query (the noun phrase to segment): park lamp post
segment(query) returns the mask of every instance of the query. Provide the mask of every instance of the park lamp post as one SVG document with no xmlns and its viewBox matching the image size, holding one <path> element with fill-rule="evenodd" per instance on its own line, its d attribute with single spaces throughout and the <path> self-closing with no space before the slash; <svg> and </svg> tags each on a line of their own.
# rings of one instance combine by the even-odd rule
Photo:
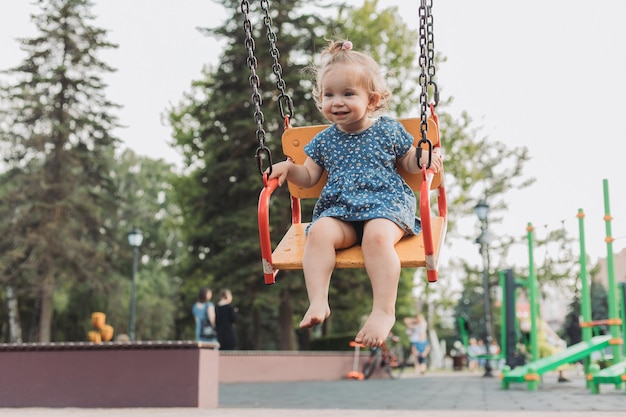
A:
<svg viewBox="0 0 626 417">
<path fill-rule="evenodd" d="M 482 256 L 483 266 L 482 280 L 484 294 L 483 295 L 485 330 L 484 343 L 486 351 L 487 357 L 485 361 L 485 370 L 484 377 L 492 377 L 492 373 L 491 362 L 489 358 L 492 339 L 491 328 L 492 328 L 491 319 L 490 289 L 489 282 L 489 241 L 488 222 L 489 206 L 484 199 L 481 199 L 474 208 L 474 211 L 481 223 L 481 235 L 474 241 L 480 245 L 479 252 Z"/>
<path fill-rule="evenodd" d="M 135 227 L 128 233 L 128 241 L 133 251 L 133 255 L 131 279 L 130 317 L 129 330 L 129 337 L 131 342 L 135 341 L 135 321 L 136 299 L 136 277 L 138 261 L 138 249 L 141 245 L 143 240 L 143 235 L 141 231 Z"/>
</svg>

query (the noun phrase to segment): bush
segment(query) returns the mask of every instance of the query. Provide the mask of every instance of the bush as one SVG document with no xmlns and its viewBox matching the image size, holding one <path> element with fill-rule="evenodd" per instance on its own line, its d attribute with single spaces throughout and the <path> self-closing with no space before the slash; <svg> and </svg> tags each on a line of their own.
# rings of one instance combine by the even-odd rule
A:
<svg viewBox="0 0 626 417">
<path fill-rule="evenodd" d="M 350 341 L 354 340 L 354 333 L 347 333 L 345 334 L 335 334 L 311 340 L 310 347 L 312 351 L 350 351 L 354 349 L 350 345 Z"/>
</svg>

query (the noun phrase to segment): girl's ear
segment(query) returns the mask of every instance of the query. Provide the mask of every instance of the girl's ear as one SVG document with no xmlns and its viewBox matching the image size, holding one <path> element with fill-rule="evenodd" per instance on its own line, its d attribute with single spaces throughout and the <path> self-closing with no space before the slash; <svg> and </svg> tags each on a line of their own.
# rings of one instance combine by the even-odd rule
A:
<svg viewBox="0 0 626 417">
<path fill-rule="evenodd" d="M 377 92 L 373 92 L 375 93 L 371 93 L 369 97 L 369 106 L 370 110 L 376 109 L 381 99 L 381 94 Z"/>
</svg>

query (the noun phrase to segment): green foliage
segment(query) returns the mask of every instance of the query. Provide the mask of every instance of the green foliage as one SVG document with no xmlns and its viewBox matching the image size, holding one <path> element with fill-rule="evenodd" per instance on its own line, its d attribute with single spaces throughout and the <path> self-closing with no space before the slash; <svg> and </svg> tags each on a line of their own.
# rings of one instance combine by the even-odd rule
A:
<svg viewBox="0 0 626 417">
<path fill-rule="evenodd" d="M 579 321 L 579 318 L 581 314 L 581 308 L 579 296 L 577 295 L 569 305 L 569 310 L 566 316 L 563 332 L 563 338 L 566 342 L 568 346 L 575 344 L 582 341 L 582 333 Z"/>
<path fill-rule="evenodd" d="M 179 239 L 175 232 L 177 209 L 168 196 L 172 181 L 171 165 L 138 157 L 131 152 L 114 155 L 119 141 L 109 133 L 118 126 L 117 119 L 112 113 L 118 106 L 106 99 L 101 74 L 114 70 L 98 59 L 98 51 L 116 46 L 106 41 L 106 31 L 89 25 L 92 18 L 89 1 L 72 0 L 38 1 L 42 13 L 32 18 L 40 33 L 36 37 L 20 41 L 27 56 L 23 63 L 8 71 L 17 81 L 4 89 L 0 135 L 7 170 L 0 176 L 0 193 L 3 199 L 0 265 L 4 282 L 16 290 L 19 303 L 16 311 L 25 341 L 67 341 L 86 340 L 86 332 L 91 329 L 90 316 L 93 311 L 104 311 L 117 334 L 128 331 L 128 323 L 131 253 L 125 236 L 134 223 L 142 229 L 145 237 L 138 277 L 138 338 L 175 338 L 175 321 L 177 282 L 171 272 L 178 254 Z"/>
<path fill-rule="evenodd" d="M 471 280 L 469 279 L 463 282 L 463 288 L 461 296 L 455 310 L 455 318 L 463 317 L 466 321 L 468 337 L 474 337 L 478 339 L 484 339 L 485 331 L 484 303 L 483 300 L 484 293 L 482 283 L 478 280 Z"/>
<path fill-rule="evenodd" d="M 591 304 L 592 320 L 605 320 L 609 318 L 608 299 L 608 292 L 606 287 L 598 280 L 592 278 L 590 286 Z M 602 334 L 605 334 L 609 332 L 608 326 L 605 325 L 594 328 L 594 332 L 598 331 Z"/>
<path fill-rule="evenodd" d="M 106 99 L 102 91 L 104 87 L 100 74 L 113 70 L 97 58 L 98 51 L 116 46 L 105 40 L 105 31 L 89 25 L 91 18 L 89 2 L 82 0 L 51 0 L 37 2 L 43 12 L 32 17 L 39 33 L 35 37 L 21 40 L 22 48 L 28 55 L 21 64 L 7 72 L 17 79 L 2 92 L 3 108 L 0 135 L 6 171 L 0 177 L 0 193 L 3 199 L 0 246 L 0 263 L 3 279 L 14 287 L 20 296 L 34 296 L 38 298 L 39 322 L 38 341 L 49 342 L 53 313 L 53 293 L 68 282 L 97 289 L 106 288 L 111 266 L 106 254 L 112 243 L 111 231 L 103 221 L 105 212 L 115 210 L 117 203 L 110 174 L 114 150 L 118 140 L 109 133 L 118 123 L 112 112 L 117 106 Z M 89 280 L 93 274 L 99 275 L 103 280 Z"/>
<path fill-rule="evenodd" d="M 186 321 L 187 326 L 180 329 L 181 333 L 186 329 L 189 333 L 178 334 L 178 312 L 187 307 L 179 299 L 181 280 L 177 275 L 178 261 L 184 251 L 178 230 L 180 221 L 180 210 L 175 201 L 172 184 L 176 176 L 171 165 L 161 160 L 154 160 L 138 156 L 127 149 L 118 156 L 114 178 L 117 195 L 120 200 L 120 207 L 116 212 L 110 213 L 107 222 L 115 226 L 116 246 L 115 267 L 118 272 L 114 281 L 117 285 L 114 291 L 104 292 L 105 299 L 102 308 L 108 315 L 108 322 L 114 326 L 117 333 L 128 333 L 128 316 L 130 300 L 130 274 L 132 262 L 132 252 L 127 240 L 127 234 L 135 226 L 141 230 L 144 236 L 143 245 L 139 248 L 140 258 L 136 279 L 137 285 L 136 298 L 136 339 L 141 340 L 156 340 L 180 338 L 193 339 L 192 326 Z M 119 297 L 111 296 L 118 293 Z"/>
<path fill-rule="evenodd" d="M 242 15 L 236 1 L 220 1 L 224 6 L 236 12 L 219 28 L 205 30 L 211 34 L 226 38 L 227 44 L 220 58 L 220 65 L 206 70 L 203 79 L 193 83 L 192 90 L 170 113 L 170 121 L 174 132 L 175 146 L 182 152 L 185 162 L 185 175 L 175 181 L 174 187 L 183 218 L 182 233 L 188 249 L 180 268 L 187 294 L 193 294 L 201 285 L 210 285 L 217 290 L 222 287 L 230 288 L 241 313 L 238 325 L 241 348 L 277 347 L 281 342 L 285 348 L 293 348 L 293 330 L 291 341 L 279 336 L 276 325 L 278 307 L 291 310 L 292 299 L 305 299 L 303 281 L 290 278 L 288 273 L 279 274 L 279 285 L 288 287 L 290 292 L 282 292 L 280 288 L 266 288 L 263 283 L 259 247 L 256 208 L 262 181 L 254 156 L 259 144 L 256 140 L 256 126 L 250 101 L 249 72 L 246 62 L 249 54 L 244 45 L 245 34 L 241 26 Z M 283 76 L 290 96 L 294 98 L 294 120 L 295 125 L 321 121 L 312 100 L 301 99 L 308 93 L 302 71 L 308 62 L 296 62 L 298 57 L 306 56 L 319 45 L 321 21 L 317 16 L 300 12 L 303 1 L 272 1 L 273 30 L 280 34 L 277 43 L 284 69 Z M 267 144 L 271 149 L 275 161 L 283 158 L 279 143 L 283 121 L 276 107 L 275 81 L 271 69 L 272 61 L 267 51 L 269 47 L 262 22 L 263 13 L 255 2 L 250 12 L 255 39 L 263 107 Z M 282 189 L 275 194 L 272 210 L 272 228 L 275 232 L 275 241 L 288 224 L 290 211 L 286 191 Z M 280 319 L 292 330 L 292 319 L 281 315 Z"/>
<path fill-rule="evenodd" d="M 327 36 L 351 40 L 357 50 L 370 54 L 386 71 L 386 80 L 394 96 L 391 112 L 402 117 L 408 117 L 412 111 L 414 116 L 419 106 L 419 65 L 417 51 L 419 51 L 419 33 L 409 28 L 395 6 L 382 9 L 378 8 L 378 0 L 365 0 L 361 7 L 341 10 L 336 27 Z"/>
<path fill-rule="evenodd" d="M 319 351 L 350 351 L 355 348 L 350 347 L 350 342 L 354 340 L 354 332 L 352 331 L 342 333 L 334 333 L 333 335 L 321 337 L 316 339 L 311 343 L 310 350 Z"/>
</svg>

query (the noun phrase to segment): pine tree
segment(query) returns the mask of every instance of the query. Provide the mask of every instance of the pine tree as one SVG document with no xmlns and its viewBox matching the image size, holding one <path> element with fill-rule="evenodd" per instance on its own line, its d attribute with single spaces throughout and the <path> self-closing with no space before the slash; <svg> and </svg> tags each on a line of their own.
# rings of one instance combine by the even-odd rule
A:
<svg viewBox="0 0 626 417">
<path fill-rule="evenodd" d="M 112 113 L 118 106 L 105 98 L 102 74 L 114 71 L 97 57 L 100 50 L 117 47 L 106 40 L 106 31 L 91 25 L 91 2 L 87 0 L 38 0 L 40 13 L 31 17 L 39 33 L 35 37 L 21 40 L 21 48 L 27 55 L 22 63 L 5 72 L 11 76 L 11 84 L 4 90 L 0 132 L 5 169 L 0 179 L 0 194 L 2 198 L 0 257 L 3 279 L 25 297 L 34 301 L 20 309 L 38 316 L 38 330 L 30 329 L 27 338 L 42 342 L 51 341 L 51 325 L 54 313 L 53 296 L 56 288 L 65 285 L 87 285 L 97 289 L 105 285 L 111 263 L 108 256 L 113 225 L 104 223 L 103 214 L 115 210 L 117 203 L 111 177 L 111 163 L 118 140 L 109 132 L 117 126 L 117 119 Z"/>
<path fill-rule="evenodd" d="M 190 304 L 200 286 L 211 285 L 216 291 L 223 287 L 230 287 L 242 314 L 239 322 L 240 348 L 276 348 L 293 349 L 295 344 L 291 314 L 278 314 L 279 304 L 281 311 L 292 311 L 292 298 L 306 300 L 301 279 L 290 279 L 288 273 L 283 273 L 280 286 L 267 287 L 263 284 L 256 211 L 259 192 L 263 184 L 254 156 L 258 143 L 255 132 L 258 127 L 253 117 L 254 110 L 250 99 L 252 92 L 248 79 L 250 75 L 240 1 L 222 0 L 222 4 L 234 13 L 222 26 L 206 32 L 227 39 L 227 44 L 217 67 L 206 69 L 204 79 L 194 83 L 193 90 L 169 116 L 174 130 L 175 146 L 181 150 L 185 160 L 186 174 L 175 185 L 184 219 L 183 233 L 189 252 L 183 273 Z M 323 121 L 310 98 L 310 83 L 301 70 L 310 63 L 310 51 L 316 50 L 324 39 L 323 23 L 318 16 L 297 11 L 305 1 L 271 1 L 271 26 L 277 37 L 276 43 L 287 93 L 294 102 L 293 118 L 295 126 Z M 249 15 L 255 41 L 254 53 L 258 59 L 257 72 L 260 78 L 266 145 L 271 149 L 274 162 L 284 159 L 280 147 L 283 122 L 276 103 L 276 79 L 272 72 L 273 62 L 263 20 L 265 13 L 255 1 L 250 7 Z M 285 230 L 289 216 L 287 202 L 281 210 L 274 210 L 271 217 L 276 231 Z M 277 345 L 278 319 L 289 330 Z M 289 201 L 285 191 L 280 189 L 273 198 L 277 201 Z"/>
</svg>

